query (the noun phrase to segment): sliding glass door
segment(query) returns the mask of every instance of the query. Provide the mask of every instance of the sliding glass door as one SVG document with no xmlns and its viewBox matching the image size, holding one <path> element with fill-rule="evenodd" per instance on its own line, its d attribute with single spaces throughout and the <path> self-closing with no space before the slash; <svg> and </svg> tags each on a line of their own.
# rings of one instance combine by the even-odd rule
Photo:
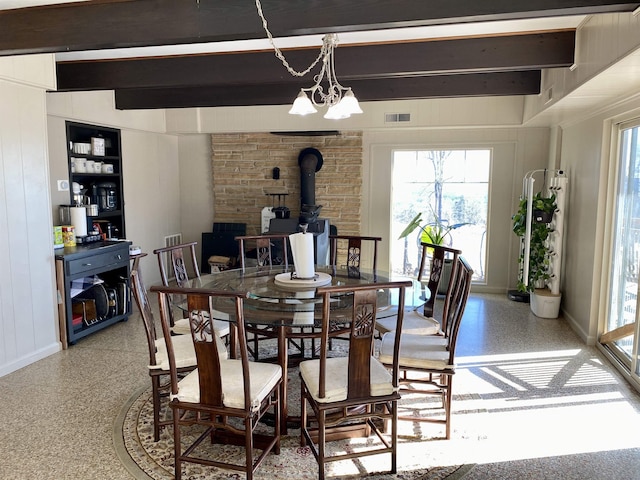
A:
<svg viewBox="0 0 640 480">
<path fill-rule="evenodd" d="M 630 375 L 638 381 L 640 377 L 640 366 L 638 362 L 639 315 L 640 255 L 640 120 L 634 123 L 624 124 L 619 127 L 616 189 L 611 257 L 610 261 L 608 310 L 605 330 L 600 338 L 600 343 L 628 369 Z"/>
</svg>

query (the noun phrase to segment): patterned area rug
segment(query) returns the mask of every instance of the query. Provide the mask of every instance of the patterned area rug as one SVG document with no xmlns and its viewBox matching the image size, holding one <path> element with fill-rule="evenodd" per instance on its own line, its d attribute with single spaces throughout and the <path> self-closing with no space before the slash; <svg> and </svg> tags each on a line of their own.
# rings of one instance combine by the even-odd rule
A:
<svg viewBox="0 0 640 480">
<path fill-rule="evenodd" d="M 163 428 L 159 442 L 153 442 L 151 387 L 134 394 L 124 407 L 116 422 L 114 436 L 118 456 L 136 479 L 173 480 L 173 442 L 171 426 Z M 353 460 L 334 462 L 328 466 L 326 474 L 328 478 L 355 479 L 391 479 L 454 480 L 462 478 L 470 469 L 472 465 L 425 466 L 419 452 L 424 450 L 427 439 L 411 436 L 401 431 L 398 457 L 399 471 L 395 476 L 385 472 L 390 466 L 390 455 L 379 455 Z M 283 437 L 280 455 L 270 455 L 258 469 L 254 478 L 259 480 L 292 478 L 315 480 L 318 474 L 317 464 L 308 447 L 299 447 L 299 429 L 289 429 L 289 435 Z M 215 479 L 244 479 L 244 474 L 185 462 L 183 469 L 183 480 Z M 216 455 L 236 459 L 238 463 L 244 462 L 244 450 L 239 447 L 224 445 L 211 445 L 205 442 L 206 448 Z M 374 438 L 345 440 L 329 443 L 331 450 L 353 450 L 378 442 Z"/>
<path fill-rule="evenodd" d="M 114 441 L 119 458 L 136 479 L 173 480 L 173 443 L 172 426 L 165 427 L 158 442 L 153 442 L 153 412 L 150 386 L 135 393 L 123 407 L 114 425 Z M 330 463 L 326 468 L 326 478 L 357 479 L 388 479 L 455 480 L 460 479 L 471 469 L 472 465 L 429 465 L 430 461 L 424 454 L 432 437 L 425 437 L 418 433 L 414 423 L 404 421 L 399 423 L 399 434 L 398 473 L 394 475 L 386 473 L 390 467 L 390 455 L 386 454 Z M 288 435 L 281 438 L 281 455 L 269 455 L 258 469 L 254 477 L 258 480 L 279 479 L 314 480 L 318 478 L 318 469 L 316 461 L 308 447 L 300 447 L 300 430 L 289 428 Z M 245 474 L 184 462 L 182 478 L 186 480 L 217 479 L 245 479 Z M 207 449 L 206 455 L 224 457 L 240 464 L 244 462 L 244 448 L 227 445 L 212 445 L 205 441 L 200 448 Z M 376 436 L 329 442 L 327 446 L 330 451 L 351 451 L 380 443 Z M 295 415 L 299 412 L 299 378 L 297 368 L 289 368 L 289 396 L 290 414 Z M 401 400 L 405 407 L 419 409 L 423 414 L 434 406 L 424 405 L 424 397 L 419 400 Z M 195 438 L 199 433 L 194 428 L 183 430 L 183 437 Z M 170 415 L 170 409 L 164 401 L 161 416 Z M 442 433 L 434 426 L 435 438 Z"/>
</svg>

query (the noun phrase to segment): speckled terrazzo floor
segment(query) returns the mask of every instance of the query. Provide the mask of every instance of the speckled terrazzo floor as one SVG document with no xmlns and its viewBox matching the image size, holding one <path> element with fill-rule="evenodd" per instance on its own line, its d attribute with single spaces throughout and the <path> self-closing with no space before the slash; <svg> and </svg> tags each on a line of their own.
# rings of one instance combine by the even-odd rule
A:
<svg viewBox="0 0 640 480">
<path fill-rule="evenodd" d="M 463 480 L 494 479 L 640 479 L 640 397 L 611 367 L 594 348 L 585 346 L 563 320 L 538 319 L 531 314 L 527 305 L 511 302 L 503 295 L 474 295 L 469 300 L 459 339 L 458 360 L 459 372 L 456 376 L 454 390 L 458 395 L 471 394 L 468 399 L 454 404 L 453 432 L 451 441 L 438 439 L 440 426 L 422 423 L 425 458 L 438 459 L 441 465 L 474 464 Z M 113 439 L 114 421 L 132 395 L 149 384 L 145 364 L 147 357 L 143 328 L 135 314 L 130 319 L 82 340 L 68 350 L 58 353 L 0 379 L 0 446 L 0 479 L 134 479 L 119 459 Z"/>
</svg>

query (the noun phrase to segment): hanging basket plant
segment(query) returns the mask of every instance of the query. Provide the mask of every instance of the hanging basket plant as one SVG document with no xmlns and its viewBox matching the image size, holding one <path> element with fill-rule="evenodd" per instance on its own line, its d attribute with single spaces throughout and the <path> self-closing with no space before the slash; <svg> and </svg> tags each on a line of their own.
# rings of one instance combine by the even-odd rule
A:
<svg viewBox="0 0 640 480">
<path fill-rule="evenodd" d="M 554 214 L 557 207 L 555 194 L 548 198 L 542 197 L 541 193 L 539 193 L 534 197 L 532 206 L 533 210 L 533 221 L 537 223 L 545 223 L 547 224 L 551 222 Z"/>
</svg>

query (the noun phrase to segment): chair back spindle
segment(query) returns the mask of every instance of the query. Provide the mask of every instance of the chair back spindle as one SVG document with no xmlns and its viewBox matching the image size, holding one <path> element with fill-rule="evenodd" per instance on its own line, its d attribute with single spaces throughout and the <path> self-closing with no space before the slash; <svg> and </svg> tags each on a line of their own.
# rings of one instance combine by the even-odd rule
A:
<svg viewBox="0 0 640 480">
<path fill-rule="evenodd" d="M 438 294 L 440 283 L 445 270 L 445 265 L 450 256 L 451 264 L 451 270 L 447 291 L 452 287 L 452 281 L 455 276 L 454 270 L 457 268 L 457 258 L 463 253 L 459 250 L 444 246 L 421 242 L 422 250 L 421 260 L 419 270 L 418 281 L 422 281 L 424 275 L 426 271 L 428 258 L 430 259 L 429 266 L 429 275 L 427 285 L 429 292 L 429 297 L 424 306 L 424 317 L 433 317 L 434 313 L 435 300 Z M 443 324 L 447 314 L 449 296 L 447 292 L 443 308 Z M 446 327 L 442 325 L 443 330 Z"/>
<path fill-rule="evenodd" d="M 200 278 L 200 273 L 197 260 L 195 248 L 198 242 L 190 242 L 156 249 L 153 251 L 157 256 L 162 281 L 163 285 L 168 286 L 169 282 L 168 267 L 173 275 L 178 286 L 183 286 L 185 282 L 189 280 L 189 267 L 186 259 L 189 259 L 191 270 L 195 278 Z M 165 255 L 167 261 L 165 262 Z"/>
<path fill-rule="evenodd" d="M 288 234 L 265 234 L 263 235 L 248 235 L 234 237 L 239 244 L 240 260 L 242 270 L 244 271 L 247 265 L 247 255 L 251 246 L 255 246 L 257 266 L 258 270 L 268 270 L 272 269 L 274 265 L 273 260 L 273 252 L 272 247 L 278 245 L 282 250 L 282 259 L 285 270 L 288 270 Z"/>
</svg>

